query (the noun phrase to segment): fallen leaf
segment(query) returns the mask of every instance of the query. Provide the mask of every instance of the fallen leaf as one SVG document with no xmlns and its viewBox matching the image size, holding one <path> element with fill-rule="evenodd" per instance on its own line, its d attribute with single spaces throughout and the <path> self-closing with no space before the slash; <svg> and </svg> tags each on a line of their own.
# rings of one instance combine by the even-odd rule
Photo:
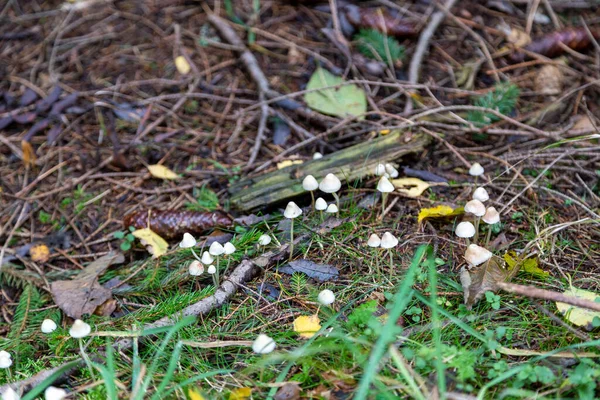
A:
<svg viewBox="0 0 600 400">
<path fill-rule="evenodd" d="M 409 197 L 417 197 L 421 195 L 425 190 L 432 186 L 430 183 L 421 180 L 417 178 L 402 178 L 398 179 L 394 179 L 390 180 L 390 181 L 398 191 L 404 194 Z"/>
<path fill-rule="evenodd" d="M 557 65 L 547 64 L 540 69 L 536 75 L 535 80 L 535 91 L 543 95 L 557 95 L 561 93 L 563 87 L 564 75 L 561 69 Z"/>
<path fill-rule="evenodd" d="M 23 155 L 23 163 L 27 166 L 34 166 L 37 158 L 34 150 L 32 146 L 28 141 L 23 140 L 22 139 L 21 144 Z"/>
<path fill-rule="evenodd" d="M 252 393 L 252 392 L 251 388 L 245 387 L 241 387 L 243 388 L 237 388 L 231 391 L 229 396 L 229 400 L 246 400 L 250 398 Z"/>
<path fill-rule="evenodd" d="M 95 316 L 96 315 L 107 317 L 109 316 L 116 310 L 117 306 L 117 302 L 116 300 L 111 298 L 103 303 L 99 306 L 98 306 L 94 312 Z"/>
<path fill-rule="evenodd" d="M 298 400 L 300 397 L 300 386 L 298 382 L 287 382 L 282 386 L 280 387 L 274 397 L 274 400 Z"/>
<path fill-rule="evenodd" d="M 111 299 L 112 295 L 112 291 L 101 286 L 98 282 L 98 278 L 110 265 L 124 262 L 124 256 L 120 253 L 111 252 L 88 265 L 75 279 L 69 280 L 64 280 L 52 282 L 50 286 L 51 293 L 57 306 L 68 316 L 75 319 L 79 319 L 85 314 L 92 315 L 96 309 L 107 301 Z"/>
<path fill-rule="evenodd" d="M 192 388 L 188 389 L 188 396 L 190 400 L 206 400 L 206 397 L 203 396 L 200 392 L 200 391 L 195 388 Z"/>
<path fill-rule="evenodd" d="M 587 115 L 584 115 L 577 119 L 577 121 L 570 130 L 570 132 L 572 131 L 585 130 L 594 130 L 596 129 L 594 125 L 590 119 Z"/>
<path fill-rule="evenodd" d="M 513 44 L 519 48 L 523 47 L 527 45 L 531 42 L 531 37 L 524 31 L 518 28 L 512 27 L 510 31 L 506 37 L 507 41 Z"/>
<path fill-rule="evenodd" d="M 175 58 L 175 65 L 179 73 L 183 75 L 185 75 L 189 73 L 191 69 L 190 65 L 184 56 L 179 56 Z"/>
<path fill-rule="evenodd" d="M 295 319 L 293 323 L 293 328 L 296 333 L 298 333 L 300 337 L 309 339 L 313 337 L 315 333 L 319 331 L 321 327 L 320 320 L 317 315 L 312 315 L 310 316 L 300 316 Z"/>
<path fill-rule="evenodd" d="M 294 165 L 304 164 L 302 160 L 284 160 L 284 161 L 277 163 L 277 168 L 278 170 Z"/>
<path fill-rule="evenodd" d="M 474 268 L 470 271 L 463 267 L 460 273 L 460 280 L 463 287 L 465 305 L 470 309 L 487 291 L 495 292 L 497 289 L 497 283 L 505 281 L 508 277 L 508 272 L 499 265 L 495 258 L 491 258 L 488 262 Z"/>
<path fill-rule="evenodd" d="M 290 262 L 288 265 L 279 268 L 278 271 L 287 274 L 292 275 L 296 272 L 304 273 L 309 277 L 322 281 L 326 281 L 337 278 L 339 274 L 339 270 L 337 268 L 327 264 L 319 264 L 307 259 L 301 259 Z"/>
<path fill-rule="evenodd" d="M 180 179 L 179 175 L 178 175 L 168 168 L 162 165 L 158 164 L 154 165 L 148 165 L 147 168 L 151 174 L 153 176 L 160 179 L 171 180 Z"/>
<path fill-rule="evenodd" d="M 560 302 L 556 302 L 557 309 L 571 322 L 575 325 L 585 327 L 588 331 L 600 325 L 600 312 L 590 310 L 573 306 L 572 305 Z M 586 299 L 596 302 L 600 302 L 600 294 L 577 288 L 572 286 L 563 293 L 566 295 Z"/>
<path fill-rule="evenodd" d="M 306 88 L 309 92 L 305 94 L 304 98 L 309 107 L 322 113 L 336 116 L 344 118 L 350 116 L 358 116 L 364 114 L 367 109 L 367 102 L 365 92 L 360 88 L 353 84 L 343 84 L 346 82 L 341 78 L 332 74 L 328 70 L 318 67 L 311 77 Z M 361 116 L 357 118 L 361 120 L 365 117 Z"/>
<path fill-rule="evenodd" d="M 432 208 L 424 208 L 419 211 L 418 218 L 418 222 L 420 223 L 426 219 L 437 219 L 453 217 L 461 215 L 465 212 L 463 207 L 459 207 L 455 209 L 449 206 L 445 205 L 439 205 Z"/>
<path fill-rule="evenodd" d="M 47 261 L 49 257 L 50 253 L 50 249 L 49 248 L 46 244 L 42 243 L 38 244 L 35 244 L 29 249 L 29 253 L 32 261 L 37 262 L 43 263 Z"/>
<path fill-rule="evenodd" d="M 505 253 L 503 257 L 508 266 L 507 270 L 512 271 L 516 267 L 526 272 L 539 277 L 545 277 L 549 276 L 549 272 L 542 270 L 538 265 L 538 261 L 537 257 L 526 258 L 526 259 L 521 261 L 519 265 L 516 264 L 519 259 L 515 251 L 510 251 Z M 518 271 L 514 271 L 515 273 Z"/>
<path fill-rule="evenodd" d="M 132 235 L 137 238 L 140 239 L 140 243 L 145 246 L 150 254 L 152 254 L 153 258 L 156 258 L 166 253 L 168 249 L 168 243 L 164 239 L 149 228 L 145 228 L 143 229 L 139 229 L 132 232 Z"/>
</svg>

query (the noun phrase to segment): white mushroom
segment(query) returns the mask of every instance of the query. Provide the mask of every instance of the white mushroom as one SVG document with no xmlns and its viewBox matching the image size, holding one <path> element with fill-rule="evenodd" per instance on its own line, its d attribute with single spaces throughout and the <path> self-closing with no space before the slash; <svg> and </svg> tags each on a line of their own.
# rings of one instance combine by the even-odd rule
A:
<svg viewBox="0 0 600 400">
<path fill-rule="evenodd" d="M 397 178 L 399 175 L 399 173 L 397 169 L 391 164 L 385 164 L 385 170 L 389 177 L 393 178 Z"/>
<path fill-rule="evenodd" d="M 236 248 L 232 243 L 228 242 L 226 242 L 224 246 L 224 253 L 225 255 L 229 255 L 233 254 L 236 250 Z"/>
<path fill-rule="evenodd" d="M 252 344 L 252 349 L 255 353 L 260 354 L 266 354 L 272 352 L 276 348 L 276 344 L 274 340 L 270 337 L 264 334 L 259 334 Z"/>
<path fill-rule="evenodd" d="M 469 170 L 469 174 L 476 177 L 481 175 L 485 172 L 483 167 L 477 162 L 473 164 L 472 165 Z"/>
<path fill-rule="evenodd" d="M 479 200 L 475 199 L 466 203 L 465 207 L 464 208 L 465 213 L 473 214 L 474 215 L 478 217 L 481 217 L 485 214 L 486 210 L 485 205 Z"/>
<path fill-rule="evenodd" d="M 83 338 L 89 335 L 91 331 L 91 326 L 83 321 L 79 319 L 76 319 L 69 331 L 70 336 L 77 339 Z"/>
<path fill-rule="evenodd" d="M 459 223 L 456 227 L 455 232 L 458 237 L 463 238 L 470 238 L 474 236 L 475 234 L 475 228 L 473 224 L 470 222 L 466 221 Z"/>
<path fill-rule="evenodd" d="M 189 266 L 188 271 L 191 276 L 198 276 L 202 275 L 204 271 L 204 267 L 200 261 L 196 260 L 194 260 Z"/>
<path fill-rule="evenodd" d="M 57 329 L 57 324 L 51 319 L 44 319 L 41 325 L 41 329 L 42 333 L 48 334 L 51 333 Z"/>
<path fill-rule="evenodd" d="M 381 239 L 380 238 L 377 234 L 373 233 L 374 234 L 371 234 L 367 242 L 367 245 L 370 247 L 375 248 L 380 247 L 381 243 Z"/>
<path fill-rule="evenodd" d="M 204 251 L 202 255 L 201 262 L 206 265 L 209 265 L 213 263 L 214 262 L 214 258 L 212 256 L 208 251 Z"/>
<path fill-rule="evenodd" d="M 316 199 L 315 204 L 315 209 L 319 211 L 323 211 L 327 209 L 328 204 L 327 203 L 323 198 L 320 197 Z"/>
<path fill-rule="evenodd" d="M 490 224 L 491 225 L 500 222 L 500 216 L 497 210 L 493 207 L 488 207 L 490 208 L 487 208 L 486 212 L 482 218 L 482 219 L 486 224 Z"/>
<path fill-rule="evenodd" d="M 301 215 L 302 214 L 302 210 L 292 201 L 288 203 L 284 212 L 284 215 L 286 218 L 293 219 Z"/>
<path fill-rule="evenodd" d="M 473 195 L 473 199 L 480 200 L 478 201 L 484 202 L 488 200 L 489 200 L 489 195 L 485 188 L 481 187 L 479 187 L 474 191 Z"/>
<path fill-rule="evenodd" d="M 327 306 L 331 304 L 335 301 L 335 295 L 331 290 L 327 289 L 325 289 L 320 292 L 318 296 L 318 302 L 323 305 Z"/>
<path fill-rule="evenodd" d="M 334 204 L 333 203 L 328 205 L 325 211 L 327 213 L 337 213 L 339 211 L 338 207 Z"/>
<path fill-rule="evenodd" d="M 493 255 L 491 252 L 484 248 L 475 244 L 470 244 L 467 249 L 465 254 L 465 258 L 470 265 L 476 266 L 481 264 L 489 260 Z"/>
<path fill-rule="evenodd" d="M 262 234 L 258 239 L 258 241 L 259 245 L 264 246 L 265 246 L 271 243 L 272 240 L 270 235 L 266 234 Z"/>
<path fill-rule="evenodd" d="M 66 390 L 52 386 L 50 386 L 46 388 L 44 392 L 44 396 L 45 400 L 61 400 L 65 398 L 68 394 Z"/>
<path fill-rule="evenodd" d="M 217 257 L 223 254 L 225 251 L 224 247 L 219 243 L 220 242 L 215 241 L 210 245 L 209 250 L 209 252 L 211 256 L 215 256 Z"/>
<path fill-rule="evenodd" d="M 389 249 L 393 248 L 398 245 L 399 241 L 398 240 L 394 235 L 389 232 L 385 232 L 381 238 L 381 244 L 380 244 L 382 248 Z"/>
<path fill-rule="evenodd" d="M 187 233 L 184 233 L 182 241 L 179 243 L 179 247 L 182 248 L 191 248 L 195 246 L 197 242 L 196 241 L 196 240 L 191 234 L 186 232 Z"/>
</svg>

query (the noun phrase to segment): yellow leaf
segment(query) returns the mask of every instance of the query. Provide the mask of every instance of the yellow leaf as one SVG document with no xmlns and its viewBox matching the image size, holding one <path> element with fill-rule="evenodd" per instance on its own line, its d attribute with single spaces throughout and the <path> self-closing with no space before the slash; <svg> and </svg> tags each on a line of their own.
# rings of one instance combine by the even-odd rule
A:
<svg viewBox="0 0 600 400">
<path fill-rule="evenodd" d="M 441 218 L 454 217 L 460 215 L 464 213 L 464 207 L 459 207 L 455 209 L 449 206 L 445 205 L 439 205 L 432 208 L 424 208 L 419 211 L 418 218 L 419 223 L 426 219 L 432 219 Z"/>
<path fill-rule="evenodd" d="M 179 56 L 175 58 L 175 65 L 179 73 L 185 75 L 189 73 L 191 69 L 190 65 L 184 56 Z"/>
<path fill-rule="evenodd" d="M 206 399 L 198 390 L 194 388 L 190 388 L 189 390 L 188 388 L 188 396 L 190 400 L 206 400 Z"/>
<path fill-rule="evenodd" d="M 23 140 L 22 139 L 21 144 L 23 155 L 23 161 L 25 165 L 34 166 L 35 162 L 37 158 L 34 150 L 32 146 L 28 141 Z"/>
<path fill-rule="evenodd" d="M 317 315 L 312 315 L 310 316 L 300 316 L 294 320 L 293 327 L 294 331 L 300 335 L 300 337 L 307 338 L 307 339 L 313 337 L 316 332 L 320 330 L 321 326 L 320 321 Z"/>
<path fill-rule="evenodd" d="M 243 388 L 239 388 L 232 390 L 229 396 L 229 400 L 246 400 L 250 398 L 252 392 L 251 388 L 245 387 L 241 387 Z"/>
<path fill-rule="evenodd" d="M 37 244 L 30 248 L 29 252 L 30 254 L 31 260 L 35 262 L 39 262 L 43 263 L 47 261 L 49 257 L 50 253 L 50 251 L 47 245 L 43 244 Z"/>
<path fill-rule="evenodd" d="M 396 179 L 391 180 L 391 182 L 397 190 L 409 197 L 417 197 L 421 195 L 425 190 L 432 185 L 417 178 L 408 178 L 404 178 Z"/>
<path fill-rule="evenodd" d="M 510 271 L 517 267 L 526 272 L 540 277 L 547 277 L 549 274 L 549 272 L 542 270 L 538 265 L 538 261 L 537 257 L 528 258 L 521 261 L 520 266 L 517 266 L 518 257 L 515 251 L 510 251 L 505 253 L 503 257 L 508 267 L 507 269 Z"/>
<path fill-rule="evenodd" d="M 559 302 L 556 302 L 557 309 L 572 323 L 578 326 L 585 326 L 591 328 L 596 327 L 600 321 L 600 312 L 590 310 L 577 307 L 567 304 Z M 573 287 L 571 287 L 563 293 L 566 295 L 577 297 L 593 301 L 600 297 L 600 295 L 596 293 L 580 289 Z M 595 320 L 596 318 L 596 322 L 592 322 Z"/>
<path fill-rule="evenodd" d="M 180 179 L 179 175 L 178 175 L 168 168 L 162 165 L 158 164 L 154 165 L 148 165 L 147 167 L 152 176 L 153 176 L 160 179 L 171 180 Z"/>
<path fill-rule="evenodd" d="M 294 165 L 298 165 L 303 163 L 303 161 L 301 160 L 284 160 L 284 161 L 277 163 L 277 168 L 278 170 Z"/>
<path fill-rule="evenodd" d="M 140 243 L 145 246 L 149 253 L 152 254 L 153 258 L 156 258 L 166 253 L 168 249 L 168 243 L 161 237 L 150 229 L 148 227 L 143 229 L 139 229 L 132 232 L 132 235 L 137 238 L 140 239 Z"/>
</svg>

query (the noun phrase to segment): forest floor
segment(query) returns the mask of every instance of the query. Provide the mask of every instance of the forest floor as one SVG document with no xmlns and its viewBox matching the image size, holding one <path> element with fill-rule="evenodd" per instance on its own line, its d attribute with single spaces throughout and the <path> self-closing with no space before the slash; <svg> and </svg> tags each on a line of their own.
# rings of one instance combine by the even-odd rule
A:
<svg viewBox="0 0 600 400">
<path fill-rule="evenodd" d="M 52 385 L 73 398 L 381 399 L 600 398 L 599 328 L 600 210 L 600 9 L 591 1 L 296 1 L 78 0 L 9 0 L 0 9 L 0 394 L 9 400 L 13 390 L 24 399 L 33 399 Z M 320 181 L 331 171 L 342 180 L 338 213 L 321 213 L 311 208 L 311 195 L 299 187 L 308 170 Z M 488 225 L 463 209 L 480 186 L 490 195 L 484 204 L 499 211 L 500 222 Z M 216 275 L 193 261 L 214 243 L 232 243 L 236 250 L 215 260 Z M 494 256 L 474 266 L 464 256 L 470 242 L 488 248 Z M 384 163 L 395 190 L 381 198 L 375 166 Z M 459 222 L 472 222 L 478 231 L 471 240 L 455 236 Z M 389 249 L 368 246 L 371 234 L 399 240 Z M 263 333 L 277 344 L 273 352 L 260 351 L 255 340 Z M 302 207 L 302 214 L 291 221 L 283 215 L 289 200 Z M 72 328 L 77 318 L 90 326 L 91 332 L 78 340 Z M 196 246 L 180 246 L 185 231 L 194 234 Z M 40 330 L 47 318 L 58 325 L 50 334 Z M 326 288 L 336 297 L 332 304 L 321 304 Z M 314 194 L 333 204 L 334 195 L 316 190 Z M 61 394 L 46 392 L 46 398 L 61 398 Z M 473 176 L 478 163 L 485 172 Z M 265 234 L 272 242 L 260 246 Z"/>
</svg>

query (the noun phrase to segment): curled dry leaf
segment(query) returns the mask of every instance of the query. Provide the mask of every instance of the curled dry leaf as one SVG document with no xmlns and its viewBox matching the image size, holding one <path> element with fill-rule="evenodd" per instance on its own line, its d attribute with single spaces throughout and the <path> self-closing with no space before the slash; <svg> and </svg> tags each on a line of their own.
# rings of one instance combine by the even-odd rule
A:
<svg viewBox="0 0 600 400">
<path fill-rule="evenodd" d="M 430 187 L 435 186 L 446 185 L 445 183 L 441 183 L 425 182 L 420 179 L 416 178 L 400 178 L 390 180 L 390 181 L 398 191 L 409 197 L 417 197 L 421 195 L 424 191 Z"/>
<path fill-rule="evenodd" d="M 303 164 L 303 160 L 284 160 L 284 161 L 277 163 L 277 168 L 278 170 L 295 165 L 298 165 Z"/>
<path fill-rule="evenodd" d="M 537 257 L 526 258 L 526 259 L 519 261 L 519 257 L 517 255 L 515 251 L 510 251 L 505 253 L 503 257 L 507 265 L 509 271 L 513 271 L 515 267 L 520 270 L 522 270 L 533 275 L 544 278 L 549 276 L 549 272 L 542 270 L 538 265 L 538 261 Z"/>
<path fill-rule="evenodd" d="M 498 288 L 496 283 L 506 281 L 509 277 L 508 272 L 500 266 L 496 258 L 493 257 L 487 262 L 475 268 L 468 270 L 463 267 L 460 272 L 460 280 L 463 287 L 464 297 L 464 301 L 469 309 L 488 291 L 495 292 Z"/>
<path fill-rule="evenodd" d="M 175 180 L 181 177 L 168 168 L 162 165 L 157 164 L 155 165 L 148 165 L 147 168 L 152 176 L 160 179 L 169 180 Z"/>
<path fill-rule="evenodd" d="M 419 211 L 418 218 L 418 222 L 420 223 L 427 219 L 435 219 L 452 218 L 464 214 L 464 207 L 459 207 L 455 209 L 449 206 L 445 205 L 439 205 L 432 208 L 424 208 Z"/>
</svg>

